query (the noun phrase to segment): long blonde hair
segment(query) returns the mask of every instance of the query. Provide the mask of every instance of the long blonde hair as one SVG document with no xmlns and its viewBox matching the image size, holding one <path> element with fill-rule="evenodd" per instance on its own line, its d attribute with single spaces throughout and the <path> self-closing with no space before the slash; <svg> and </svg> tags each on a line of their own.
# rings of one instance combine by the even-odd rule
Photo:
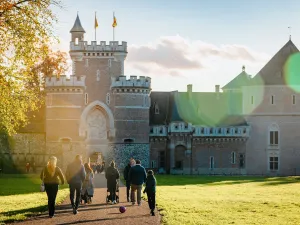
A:
<svg viewBox="0 0 300 225">
<path fill-rule="evenodd" d="M 55 156 L 51 156 L 47 164 L 47 169 L 48 171 L 51 176 L 54 176 L 57 162 L 57 158 Z"/>
</svg>

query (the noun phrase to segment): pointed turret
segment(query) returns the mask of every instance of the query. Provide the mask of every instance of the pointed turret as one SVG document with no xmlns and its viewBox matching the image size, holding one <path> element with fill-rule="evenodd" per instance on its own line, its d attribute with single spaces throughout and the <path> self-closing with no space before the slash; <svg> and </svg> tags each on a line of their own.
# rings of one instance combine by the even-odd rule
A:
<svg viewBox="0 0 300 225">
<path fill-rule="evenodd" d="M 78 39 L 78 41 L 84 41 L 84 35 L 85 31 L 81 24 L 81 22 L 79 18 L 79 17 L 78 13 L 73 27 L 70 31 L 72 37 L 71 38 L 73 42 L 76 42 L 76 39 Z"/>
</svg>

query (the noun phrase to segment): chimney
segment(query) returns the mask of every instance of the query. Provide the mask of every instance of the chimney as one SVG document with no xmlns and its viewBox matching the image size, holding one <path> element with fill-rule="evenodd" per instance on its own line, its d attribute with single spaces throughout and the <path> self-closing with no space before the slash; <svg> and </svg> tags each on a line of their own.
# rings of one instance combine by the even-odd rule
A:
<svg viewBox="0 0 300 225">
<path fill-rule="evenodd" d="M 220 85 L 215 85 L 215 92 L 218 93 L 220 92 Z"/>
<path fill-rule="evenodd" d="M 192 91 L 192 84 L 188 84 L 187 87 L 187 92 L 189 97 L 191 97 Z"/>
</svg>

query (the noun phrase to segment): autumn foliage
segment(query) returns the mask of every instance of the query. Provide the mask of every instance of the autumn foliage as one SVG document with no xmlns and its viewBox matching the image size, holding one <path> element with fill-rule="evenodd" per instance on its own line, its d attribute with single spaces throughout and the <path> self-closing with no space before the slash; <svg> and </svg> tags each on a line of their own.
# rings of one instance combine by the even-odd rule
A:
<svg viewBox="0 0 300 225">
<path fill-rule="evenodd" d="M 0 130 L 4 130 L 10 134 L 14 133 L 20 126 L 26 125 L 28 112 L 36 110 L 42 105 L 41 90 L 41 81 L 44 76 L 57 75 L 65 72 L 66 66 L 66 54 L 59 52 L 52 52 L 50 47 L 52 42 L 56 40 L 53 31 L 53 25 L 58 21 L 52 10 L 53 6 L 61 7 L 61 2 L 57 0 L 0 0 Z"/>
</svg>

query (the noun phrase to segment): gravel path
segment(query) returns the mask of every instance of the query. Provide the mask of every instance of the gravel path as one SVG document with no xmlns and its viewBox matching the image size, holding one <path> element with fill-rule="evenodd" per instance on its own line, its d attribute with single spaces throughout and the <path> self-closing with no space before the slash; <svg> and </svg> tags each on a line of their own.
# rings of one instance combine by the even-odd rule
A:
<svg viewBox="0 0 300 225">
<path fill-rule="evenodd" d="M 43 225 L 54 224 L 61 225 L 84 224 L 99 224 L 108 225 L 108 224 L 115 225 L 113 224 L 123 225 L 127 224 L 134 225 L 142 225 L 147 224 L 156 225 L 160 224 L 160 217 L 158 212 L 156 210 L 156 216 L 150 216 L 150 211 L 147 202 L 143 201 L 141 206 L 136 205 L 132 206 L 131 203 L 127 203 L 126 198 L 126 187 L 120 187 L 120 203 L 115 205 L 106 205 L 106 180 L 103 174 L 96 174 L 95 179 L 95 194 L 93 199 L 93 203 L 89 205 L 81 205 L 78 210 L 78 215 L 73 215 L 71 207 L 69 198 L 66 199 L 62 205 L 56 207 L 56 212 L 55 217 L 50 219 L 47 212 L 39 216 L 31 218 L 23 222 L 17 224 Z M 128 209 L 123 214 L 119 212 L 119 206 L 124 206 Z"/>
</svg>

